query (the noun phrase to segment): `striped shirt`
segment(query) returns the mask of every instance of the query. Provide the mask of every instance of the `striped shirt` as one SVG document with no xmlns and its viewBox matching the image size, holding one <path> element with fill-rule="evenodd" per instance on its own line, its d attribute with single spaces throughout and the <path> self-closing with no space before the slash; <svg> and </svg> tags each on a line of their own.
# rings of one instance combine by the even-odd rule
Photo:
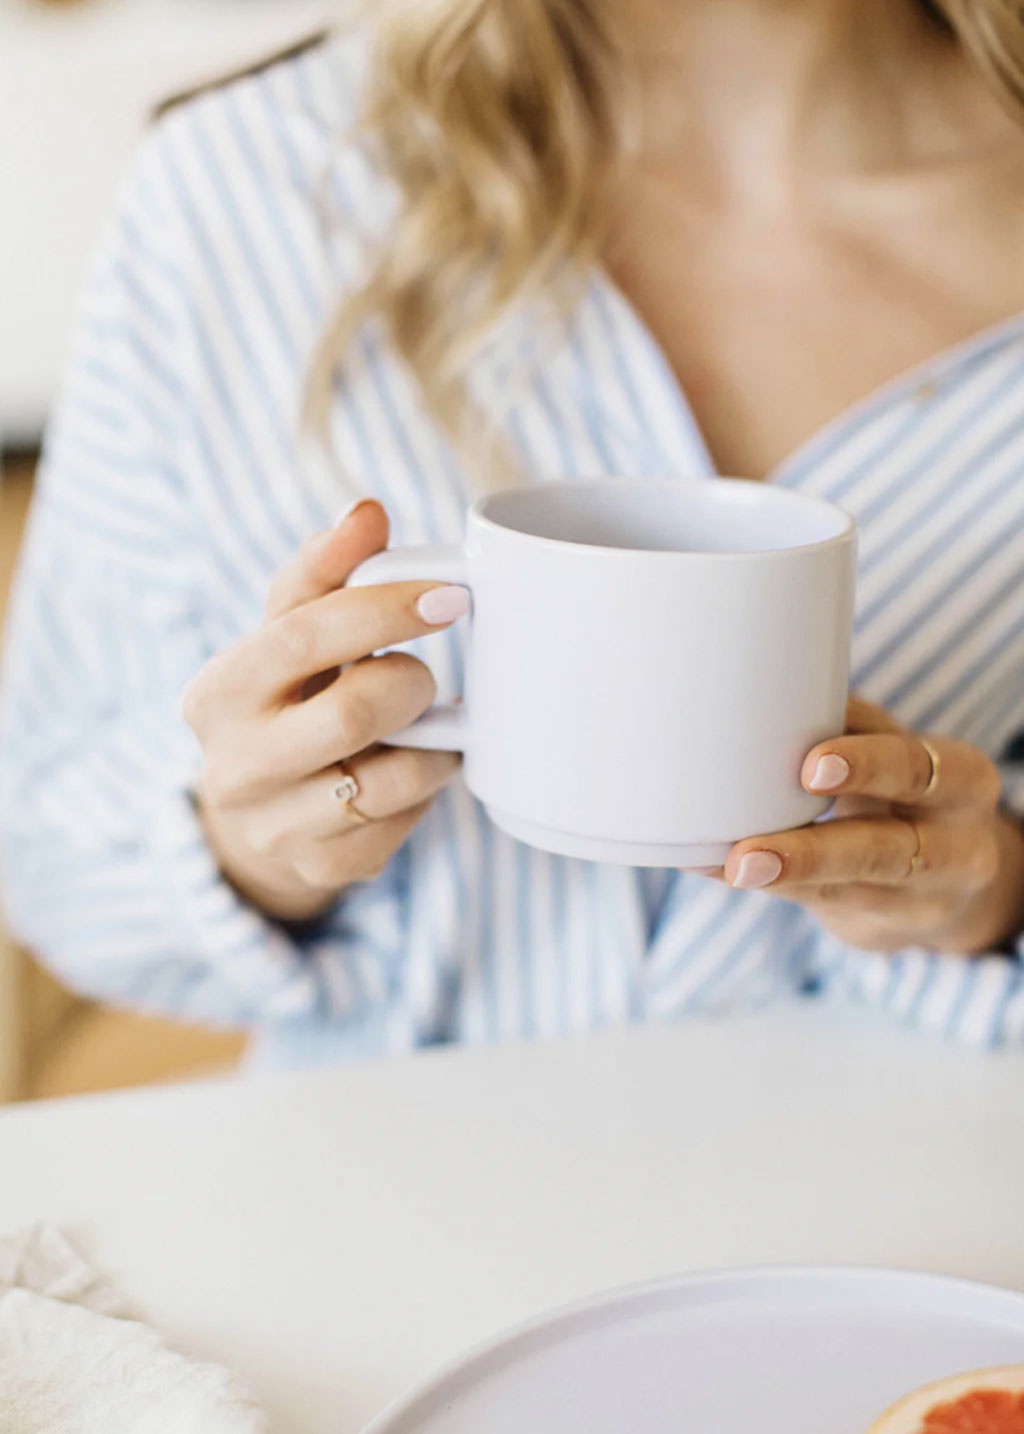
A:
<svg viewBox="0 0 1024 1434">
<path fill-rule="evenodd" d="M 976 958 L 912 949 L 888 957 L 843 946 L 799 906 L 688 876 L 564 860 L 516 843 L 491 826 L 460 782 L 444 793 L 379 879 L 347 890 L 325 920 L 302 930 L 278 925 L 244 903 L 218 873 L 191 803 L 199 753 L 179 714 L 179 692 L 206 659 L 258 625 L 269 578 L 310 535 L 333 523 L 359 489 L 386 503 L 397 543 L 458 541 L 474 482 L 423 408 L 407 372 L 370 325 L 345 361 L 332 410 L 332 464 L 312 458 L 297 418 L 311 350 L 327 316 L 366 271 L 367 257 L 394 212 L 395 194 L 350 126 L 358 104 L 359 39 L 340 38 L 189 103 L 159 124 L 140 152 L 86 295 L 67 385 L 51 428 L 17 593 L 6 668 L 0 784 L 8 911 L 22 935 L 72 987 L 119 1004 L 254 1028 L 266 1062 L 318 1063 L 450 1041 L 485 1042 L 757 1007 L 803 997 L 874 1004 L 899 1022 L 981 1044 L 1024 1040 L 1024 966 L 1002 952 Z M 853 685 L 913 728 L 964 737 L 996 759 L 1012 757 L 1024 714 L 1024 315 L 926 362 L 835 420 L 781 464 L 770 480 L 844 504 L 862 527 Z M 559 339 L 541 346 L 502 424 L 532 482 L 564 476 L 668 476 L 699 484 L 715 471 L 692 414 L 661 351 L 619 290 L 595 271 Z M 536 337 L 529 322 L 511 321 L 479 360 L 471 381 L 480 403 L 497 402 L 502 376 Z M 423 643 L 445 696 L 460 690 L 462 634 L 448 633 Z M 1006 762 L 1006 801 L 1024 809 L 1022 767 Z"/>
</svg>

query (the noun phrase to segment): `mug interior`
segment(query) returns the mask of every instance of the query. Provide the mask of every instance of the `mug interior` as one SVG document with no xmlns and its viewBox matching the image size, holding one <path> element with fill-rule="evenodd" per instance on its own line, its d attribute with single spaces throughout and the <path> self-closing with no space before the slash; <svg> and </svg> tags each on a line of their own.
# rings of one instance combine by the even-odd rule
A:
<svg viewBox="0 0 1024 1434">
<path fill-rule="evenodd" d="M 661 480 L 608 479 L 596 481 L 562 481 L 509 490 L 489 496 L 476 509 L 483 521 L 536 538 L 569 544 L 621 550 L 678 553 L 741 554 L 801 548 L 837 540 L 852 531 L 852 519 L 840 509 L 825 501 L 764 483 L 737 479 Z"/>
</svg>

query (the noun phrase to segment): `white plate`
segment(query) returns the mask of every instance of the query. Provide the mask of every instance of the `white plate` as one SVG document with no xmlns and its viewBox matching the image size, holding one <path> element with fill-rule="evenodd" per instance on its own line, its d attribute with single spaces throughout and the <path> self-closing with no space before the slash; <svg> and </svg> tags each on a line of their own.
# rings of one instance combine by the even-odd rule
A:
<svg viewBox="0 0 1024 1434">
<path fill-rule="evenodd" d="M 1024 1294 L 920 1274 L 854 1269 L 778 1269 L 692 1276 L 612 1293 L 537 1320 L 476 1351 L 385 1412 L 366 1434 L 751 1434 L 862 1434 L 890 1403 L 919 1385 L 950 1374 L 1004 1363 L 1024 1363 Z"/>
</svg>

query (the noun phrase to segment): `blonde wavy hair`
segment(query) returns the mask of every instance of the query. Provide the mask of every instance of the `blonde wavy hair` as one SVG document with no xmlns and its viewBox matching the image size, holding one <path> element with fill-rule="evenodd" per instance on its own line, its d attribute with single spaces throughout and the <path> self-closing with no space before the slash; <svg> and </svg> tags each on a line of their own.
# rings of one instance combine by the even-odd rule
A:
<svg viewBox="0 0 1024 1434">
<path fill-rule="evenodd" d="M 369 318 L 377 319 L 417 382 L 426 405 L 460 446 L 473 416 L 464 381 L 470 364 L 506 314 L 535 297 L 565 298 L 605 239 L 607 185 L 631 147 L 630 79 L 609 21 L 607 0 L 377 0 L 377 50 L 363 125 L 400 192 L 399 214 L 367 284 L 344 304 L 323 335 L 311 371 L 309 413 L 325 425 L 332 379 L 357 329 Z M 1024 118 L 1024 4 L 1017 0 L 920 0 L 939 23 L 952 29 L 975 64 L 1018 118 Z"/>
</svg>

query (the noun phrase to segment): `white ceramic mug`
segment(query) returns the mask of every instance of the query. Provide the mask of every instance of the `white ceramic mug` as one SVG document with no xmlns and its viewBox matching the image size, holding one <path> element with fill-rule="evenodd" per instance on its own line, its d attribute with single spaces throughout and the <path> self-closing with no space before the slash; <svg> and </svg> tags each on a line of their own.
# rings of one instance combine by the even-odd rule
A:
<svg viewBox="0 0 1024 1434">
<path fill-rule="evenodd" d="M 424 578 L 468 585 L 473 597 L 465 703 L 433 709 L 390 743 L 465 751 L 465 780 L 499 828 L 542 849 L 572 857 L 646 866 L 720 865 L 736 839 L 807 824 L 827 810 L 829 800 L 803 791 L 798 774 L 808 749 L 844 728 L 853 609 L 856 535 L 854 521 L 836 506 L 783 488 L 741 480 L 659 481 L 620 480 L 547 482 L 490 495 L 470 509 L 464 546 L 396 549 L 371 558 L 352 579 L 360 585 Z"/>
</svg>

